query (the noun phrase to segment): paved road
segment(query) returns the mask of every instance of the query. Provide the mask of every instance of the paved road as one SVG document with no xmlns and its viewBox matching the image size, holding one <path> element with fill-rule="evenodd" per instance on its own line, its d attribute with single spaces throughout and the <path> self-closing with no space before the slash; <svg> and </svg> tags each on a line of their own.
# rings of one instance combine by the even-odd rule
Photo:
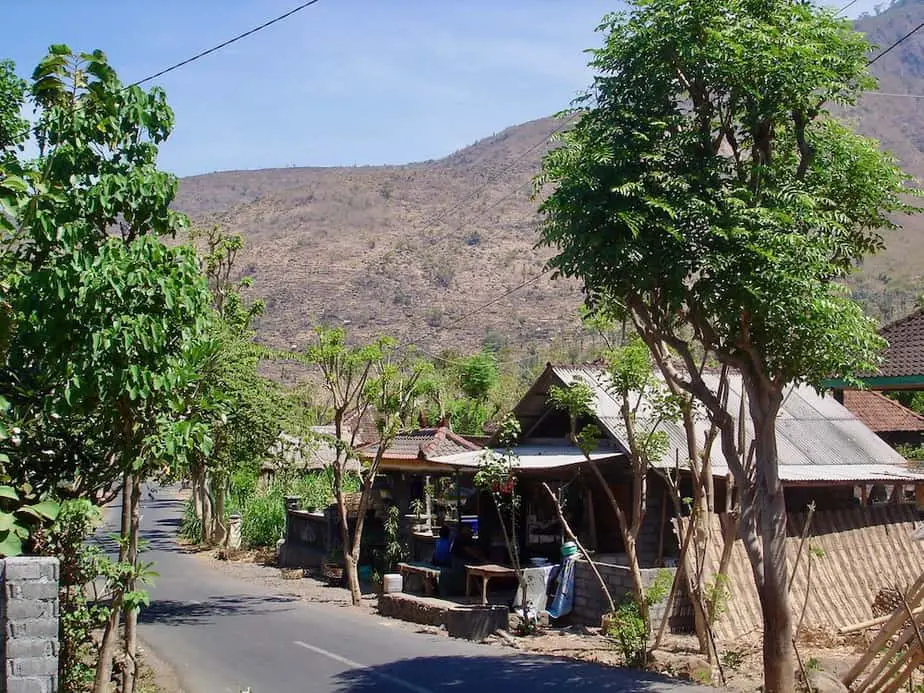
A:
<svg viewBox="0 0 924 693">
<path fill-rule="evenodd" d="M 519 655 L 510 650 L 397 629 L 389 620 L 331 605 L 311 604 L 271 592 L 269 588 L 237 580 L 203 566 L 199 560 L 178 550 L 174 538 L 183 506 L 166 488 L 144 502 L 142 527 L 151 549 L 144 557 L 154 561 L 160 575 L 152 592 L 152 606 L 142 614 L 141 638 L 161 657 L 175 666 L 187 693 L 237 693 L 248 688 L 254 693 L 442 693 L 519 693 L 576 689 L 659 693 L 680 692 L 692 693 L 715 690 L 682 685 L 630 671 L 604 668 L 590 664 Z"/>
</svg>

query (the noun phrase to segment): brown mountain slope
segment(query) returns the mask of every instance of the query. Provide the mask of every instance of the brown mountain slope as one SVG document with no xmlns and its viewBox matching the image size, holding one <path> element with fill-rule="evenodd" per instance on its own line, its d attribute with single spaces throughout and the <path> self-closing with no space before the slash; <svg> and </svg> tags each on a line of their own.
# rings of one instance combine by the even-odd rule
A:
<svg viewBox="0 0 924 693">
<path fill-rule="evenodd" d="M 260 325 L 261 338 L 278 346 L 303 345 L 315 322 L 348 323 L 359 336 L 382 332 L 417 341 L 426 348 L 475 349 L 486 339 L 514 344 L 542 343 L 576 326 L 580 295 L 576 283 L 541 278 L 468 319 L 459 318 L 540 272 L 548 251 L 535 251 L 535 202 L 530 199 L 531 181 L 551 134 L 562 125 L 560 121 L 544 119 L 511 128 L 440 160 L 405 166 L 241 171 L 211 174 L 183 179 L 176 206 L 203 224 L 213 220 L 245 236 L 248 246 L 239 263 L 240 270 L 254 278 L 254 293 L 265 299 L 268 307 Z"/>
<path fill-rule="evenodd" d="M 850 109 L 846 115 L 863 133 L 879 140 L 885 148 L 895 154 L 909 173 L 924 182 L 924 98 L 909 98 L 903 94 L 924 96 L 924 29 L 910 37 L 874 63 L 871 69 L 879 81 L 879 92 L 866 95 L 855 109 Z M 924 215 L 899 220 L 905 228 L 886 236 L 886 250 L 866 262 L 854 284 L 856 297 L 863 301 L 873 315 L 886 321 L 897 318 L 911 310 L 917 297 L 924 293 Z M 924 22 L 924 3 L 919 0 L 906 0 L 894 4 L 882 14 L 860 18 L 856 25 L 878 49 L 872 55 L 877 54 Z"/>
<path fill-rule="evenodd" d="M 551 339 L 574 334 L 581 297 L 578 284 L 543 277 L 469 317 L 460 318 L 539 273 L 550 250 L 536 250 L 536 203 L 530 199 L 531 179 L 559 121 L 544 119 L 513 127 L 440 160 L 400 166 L 340 168 L 299 168 L 222 172 L 183 179 L 176 205 L 200 223 L 216 221 L 245 236 L 248 244 L 239 268 L 255 280 L 254 293 L 268 302 L 260 327 L 261 338 L 277 346 L 302 346 L 315 322 L 346 323 L 361 337 L 385 332 L 430 348 L 475 349 L 486 339 L 539 349 Z M 906 220 L 906 229 L 888 235 L 886 252 L 869 260 L 853 282 L 856 292 L 875 316 L 888 320 L 909 310 L 921 288 L 924 263 L 924 218 Z M 897 155 L 912 173 L 924 179 L 924 100 L 871 95 L 843 114 Z M 924 30 L 873 65 L 883 92 L 924 94 Z M 857 26 L 884 47 L 924 20 L 924 1 L 900 2 L 881 15 L 860 20 Z"/>
</svg>

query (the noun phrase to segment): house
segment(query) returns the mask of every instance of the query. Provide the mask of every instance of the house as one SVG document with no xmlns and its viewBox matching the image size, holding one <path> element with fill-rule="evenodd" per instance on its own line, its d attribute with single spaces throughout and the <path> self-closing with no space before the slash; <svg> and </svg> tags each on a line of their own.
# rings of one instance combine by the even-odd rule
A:
<svg viewBox="0 0 924 693">
<path fill-rule="evenodd" d="M 835 397 L 863 423 L 893 447 L 906 446 L 920 447 L 924 441 L 924 417 L 904 406 L 899 402 L 878 392 L 870 390 L 844 390 L 835 393 Z"/>
<path fill-rule="evenodd" d="M 830 590 L 843 592 L 841 609 L 812 612 L 817 621 L 830 625 L 831 618 L 843 622 L 868 611 L 879 582 L 924 567 L 924 561 L 905 540 L 914 524 L 914 508 L 905 504 L 869 507 L 864 489 L 880 486 L 889 489 L 896 504 L 904 500 L 903 487 L 924 485 L 924 474 L 908 467 L 907 461 L 832 396 L 821 396 L 810 387 L 796 386 L 787 391 L 777 422 L 780 477 L 784 485 L 794 546 L 805 523 L 804 511 L 809 502 L 815 505 L 816 541 L 831 552 L 831 563 L 856 564 L 858 549 L 866 542 L 880 541 L 882 531 L 890 538 L 892 553 L 877 552 L 850 570 L 857 584 L 831 579 Z M 626 468 L 628 448 L 618 399 L 613 395 L 605 369 L 595 365 L 567 366 L 549 364 L 513 410 L 523 430 L 519 451 L 524 472 L 570 471 L 587 496 L 584 505 L 593 507 L 577 533 L 594 548 L 614 597 L 624 594 L 628 585 L 620 535 L 598 483 L 586 473 L 584 457 L 566 442 L 571 427 L 566 413 L 556 409 L 549 401 L 550 388 L 581 381 L 590 386 L 593 395 L 592 412 L 578 427 L 595 423 L 601 434 L 595 454 L 607 462 L 606 480 L 621 506 L 628 507 L 633 481 Z M 671 565 L 679 550 L 673 526 L 674 507 L 656 471 L 648 476 L 648 505 L 639 539 L 639 555 L 646 581 L 653 578 L 659 565 Z M 759 611 L 743 547 L 737 541 L 732 562 L 736 584 L 730 588 L 739 600 L 718 627 L 724 636 L 737 637 L 759 622 Z M 588 569 L 578 573 L 576 617 L 590 623 L 603 611 L 602 597 Z M 662 458 L 654 463 L 661 471 L 674 470 L 688 456 L 685 432 L 679 424 L 660 423 L 669 443 Z M 712 447 L 711 464 L 716 492 L 715 508 L 724 508 L 728 468 L 718 445 Z M 722 534 L 719 515 L 713 521 L 707 574 L 715 574 L 721 554 Z M 742 379 L 732 376 L 729 383 L 728 410 L 737 416 L 741 402 Z M 436 458 L 432 461 L 458 465 L 472 462 L 464 454 L 453 458 Z M 704 417 L 697 417 L 697 441 L 704 441 L 708 423 Z M 684 624 L 684 613 L 673 613 L 675 623 Z M 706 374 L 707 380 L 717 386 L 718 374 Z M 793 589 L 809 589 L 799 578 Z M 841 542 L 841 537 L 851 537 L 851 543 Z M 754 438 L 748 421 L 748 436 Z"/>
<path fill-rule="evenodd" d="M 858 377 L 867 389 L 883 391 L 910 390 L 924 390 L 924 308 L 919 308 L 906 316 L 882 327 L 878 333 L 889 343 L 882 354 L 882 360 L 877 372 L 861 374 Z M 845 389 L 845 383 L 838 381 L 830 381 L 829 386 L 835 389 Z"/>
</svg>

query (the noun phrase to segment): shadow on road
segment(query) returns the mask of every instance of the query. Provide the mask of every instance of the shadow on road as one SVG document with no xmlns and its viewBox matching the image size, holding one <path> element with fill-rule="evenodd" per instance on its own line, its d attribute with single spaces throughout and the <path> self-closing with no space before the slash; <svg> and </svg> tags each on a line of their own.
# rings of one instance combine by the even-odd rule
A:
<svg viewBox="0 0 924 693">
<path fill-rule="evenodd" d="M 613 668 L 565 659 L 524 657 L 463 657 L 443 656 L 413 658 L 367 668 L 350 670 L 338 675 L 336 692 L 344 693 L 417 691 L 421 693 L 449 688 L 460 691 L 475 690 L 485 693 L 527 693 L 535 691 L 552 691 L 583 690 L 585 686 L 601 691 L 617 691 L 629 693 L 654 693 L 679 690 L 687 687 L 683 683 L 635 670 Z M 703 690 L 691 685 L 690 690 Z"/>
<path fill-rule="evenodd" d="M 224 616 L 250 616 L 282 613 L 291 609 L 285 605 L 298 601 L 295 597 L 281 596 L 224 595 L 209 598 L 202 602 L 191 601 L 157 600 L 152 602 L 151 606 L 142 610 L 140 620 L 144 623 L 178 626 L 197 625 L 207 625 Z"/>
</svg>

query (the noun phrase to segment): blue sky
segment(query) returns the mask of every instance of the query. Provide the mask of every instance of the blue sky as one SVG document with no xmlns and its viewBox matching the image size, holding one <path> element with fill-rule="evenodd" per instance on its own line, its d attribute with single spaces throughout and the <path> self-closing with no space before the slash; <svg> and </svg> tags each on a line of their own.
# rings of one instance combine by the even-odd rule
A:
<svg viewBox="0 0 924 693">
<path fill-rule="evenodd" d="M 396 163 L 440 157 L 511 125 L 551 114 L 565 106 L 591 80 L 583 50 L 600 43 L 594 29 L 602 16 L 620 5 L 609 0 L 322 0 L 317 4 L 268 29 L 159 79 L 178 117 L 175 133 L 162 148 L 161 166 L 182 175 L 230 169 Z M 8 26 L 0 56 L 14 59 L 21 74 L 28 75 L 51 43 L 66 43 L 76 50 L 103 49 L 125 82 L 142 78 L 292 8 L 299 0 L 163 0 L 154 3 L 129 0 L 50 0 L 12 3 L 3 11 Z M 850 11 L 870 9 L 875 0 L 861 0 Z"/>
</svg>

